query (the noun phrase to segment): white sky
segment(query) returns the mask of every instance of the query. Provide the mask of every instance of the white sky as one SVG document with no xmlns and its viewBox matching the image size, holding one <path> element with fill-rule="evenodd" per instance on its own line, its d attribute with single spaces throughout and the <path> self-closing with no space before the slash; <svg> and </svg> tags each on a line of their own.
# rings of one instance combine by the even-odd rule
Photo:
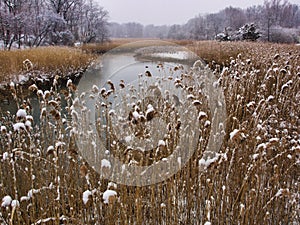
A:
<svg viewBox="0 0 300 225">
<path fill-rule="evenodd" d="M 229 6 L 244 8 L 254 5 L 263 5 L 264 0 L 194 0 L 95 0 L 109 12 L 110 17 L 109 21 L 112 22 L 124 23 L 129 22 L 138 22 L 145 25 L 150 24 L 160 25 L 167 24 L 184 24 L 190 19 L 200 14 L 217 12 Z M 300 0 L 289 0 L 289 2 L 300 5 Z"/>
</svg>

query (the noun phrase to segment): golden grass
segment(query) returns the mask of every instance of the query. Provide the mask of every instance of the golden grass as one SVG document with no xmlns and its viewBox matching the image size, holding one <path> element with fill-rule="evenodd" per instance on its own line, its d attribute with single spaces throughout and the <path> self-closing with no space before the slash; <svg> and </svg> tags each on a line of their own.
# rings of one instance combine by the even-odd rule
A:
<svg viewBox="0 0 300 225">
<path fill-rule="evenodd" d="M 34 71 L 39 71 L 43 73 L 49 73 L 55 75 L 55 73 L 62 75 L 87 67 L 93 58 L 91 54 L 84 53 L 77 49 L 66 47 L 39 47 L 41 48 L 36 48 L 24 50 L 0 51 L 0 82 L 6 81 L 10 81 L 13 77 L 15 75 L 23 74 L 27 72 L 23 65 L 23 61 L 27 59 L 32 62 Z"/>
<path fill-rule="evenodd" d="M 198 41 L 186 46 L 193 51 L 213 68 L 214 65 L 229 66 L 232 59 L 235 59 L 239 54 L 245 59 L 251 59 L 251 62 L 254 64 L 255 68 L 258 68 L 271 65 L 273 60 L 273 56 L 279 53 L 283 53 L 285 55 L 291 55 L 299 61 L 299 52 L 300 46 L 284 44 L 263 43 L 259 42 L 228 42 L 206 41 Z"/>
</svg>

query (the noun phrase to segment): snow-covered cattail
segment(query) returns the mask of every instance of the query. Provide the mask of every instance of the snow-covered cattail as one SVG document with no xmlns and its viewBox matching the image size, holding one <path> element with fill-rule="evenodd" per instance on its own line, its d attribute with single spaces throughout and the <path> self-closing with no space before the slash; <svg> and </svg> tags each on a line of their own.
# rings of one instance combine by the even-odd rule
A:
<svg viewBox="0 0 300 225">
<path fill-rule="evenodd" d="M 16 115 L 17 120 L 21 121 L 19 120 L 25 120 L 27 115 L 27 114 L 26 110 L 22 109 L 19 109 L 16 114 Z"/>
<path fill-rule="evenodd" d="M 28 59 L 27 59 L 23 61 L 23 66 L 24 68 L 27 72 L 33 69 L 33 63 Z"/>
<path fill-rule="evenodd" d="M 31 84 L 33 85 L 29 86 L 28 90 L 29 88 L 29 91 L 32 91 L 33 92 L 38 90 L 38 86 L 37 88 L 36 84 Z"/>
<path fill-rule="evenodd" d="M 117 199 L 117 192 L 113 190 L 106 190 L 103 194 L 103 201 L 105 204 L 109 204 L 110 205 L 115 203 Z"/>
<path fill-rule="evenodd" d="M 146 72 L 145 70 L 145 76 L 149 77 L 153 77 L 152 76 L 151 72 L 147 70 Z"/>
<path fill-rule="evenodd" d="M 2 134 L 6 134 L 7 132 L 7 128 L 4 126 L 2 126 L 1 125 L 0 130 Z"/>
<path fill-rule="evenodd" d="M 113 91 L 115 91 L 115 89 L 114 85 L 111 80 L 108 80 L 107 83 L 108 84 L 110 85 L 110 89 Z"/>
<path fill-rule="evenodd" d="M 123 80 L 121 80 L 119 85 L 121 89 L 125 88 L 125 84 Z"/>
</svg>

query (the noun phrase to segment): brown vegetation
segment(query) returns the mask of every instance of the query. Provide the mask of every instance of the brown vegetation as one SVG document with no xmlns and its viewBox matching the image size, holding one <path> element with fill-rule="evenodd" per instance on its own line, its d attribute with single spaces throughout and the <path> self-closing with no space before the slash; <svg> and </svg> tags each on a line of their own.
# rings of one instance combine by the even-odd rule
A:
<svg viewBox="0 0 300 225">
<path fill-rule="evenodd" d="M 20 201 L 20 206 L 14 207 L 10 204 L 2 208 L 0 220 L 8 224 L 150 224 L 210 224 L 263 224 L 297 224 L 299 220 L 299 191 L 300 120 L 299 116 L 300 86 L 299 47 L 288 45 L 276 45 L 256 43 L 234 43 L 198 42 L 189 46 L 210 64 L 220 84 L 224 89 L 227 117 L 225 138 L 218 159 L 203 170 L 199 162 L 201 158 L 207 142 L 209 132 L 203 130 L 203 139 L 191 160 L 175 175 L 161 183 L 143 187 L 132 187 L 110 183 L 86 164 L 76 149 L 72 128 L 75 124 L 62 116 L 61 96 L 55 92 L 39 93 L 41 104 L 40 128 L 27 126 L 14 131 L 13 124 L 31 119 L 6 115 L 1 118 L 0 150 L 2 154 L 0 168 L 0 198 L 8 195 Z M 79 116 L 70 109 L 72 104 L 77 105 L 79 100 L 73 99 L 70 89 L 66 96 L 68 116 Z M 103 194 L 113 186 L 117 194 L 108 199 L 108 204 L 103 201 Z M 22 107 L 31 113 L 29 105 L 23 103 Z M 194 96 L 198 96 L 198 90 L 189 89 Z M 50 114 L 55 109 L 55 115 Z"/>
<path fill-rule="evenodd" d="M 41 47 L 37 48 L 22 50 L 0 51 L 0 82 L 7 82 L 13 80 L 16 75 L 25 74 L 31 70 L 41 73 L 49 73 L 53 75 L 57 74 L 62 75 L 77 71 L 87 67 L 93 58 L 93 56 L 89 54 L 84 53 L 81 51 L 73 48 L 63 47 Z M 32 62 L 32 66 L 28 69 L 28 62 Z"/>
</svg>

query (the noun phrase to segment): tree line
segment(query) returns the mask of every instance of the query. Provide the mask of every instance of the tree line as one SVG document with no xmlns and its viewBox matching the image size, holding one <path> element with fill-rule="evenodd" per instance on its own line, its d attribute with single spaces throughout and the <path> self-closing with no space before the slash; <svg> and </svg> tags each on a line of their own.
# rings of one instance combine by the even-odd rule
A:
<svg viewBox="0 0 300 225">
<path fill-rule="evenodd" d="M 179 39 L 208 40 L 214 39 L 225 40 L 239 40 L 244 39 L 255 40 L 259 38 L 266 41 L 291 43 L 299 41 L 300 31 L 300 6 L 296 4 L 292 4 L 285 0 L 266 0 L 263 5 L 254 6 L 244 9 L 232 7 L 228 7 L 216 13 L 196 16 L 183 25 L 166 25 L 162 26 L 150 25 L 145 26 L 141 24 L 132 22 L 123 24 L 113 23 L 108 23 L 108 12 L 94 0 L 0 0 L 0 45 L 7 49 L 24 46 L 34 47 L 42 45 L 72 45 L 77 42 L 81 43 L 102 42 L 110 38 L 146 38 Z"/>
<path fill-rule="evenodd" d="M 111 36 L 121 38 L 121 37 L 134 38 L 151 38 L 182 39 L 209 40 L 224 36 L 223 40 L 229 40 L 233 39 L 237 40 L 251 38 L 255 39 L 259 37 L 263 40 L 274 42 L 285 42 L 290 43 L 299 41 L 300 31 L 300 6 L 296 4 L 292 4 L 285 0 L 269 0 L 264 2 L 264 4 L 250 7 L 244 9 L 232 7 L 228 7 L 216 13 L 212 13 L 204 15 L 199 15 L 191 19 L 186 23 L 182 25 L 160 26 L 150 25 L 144 26 L 138 23 L 132 23 L 120 24 L 114 23 L 110 24 L 109 28 Z"/>
<path fill-rule="evenodd" d="M 14 45 L 19 48 L 24 45 L 28 46 L 53 45 L 71 45 L 78 41 L 84 43 L 104 41 L 108 38 L 108 12 L 101 7 L 93 0 L 0 0 L 0 42 L 5 49 L 10 49 Z"/>
</svg>

